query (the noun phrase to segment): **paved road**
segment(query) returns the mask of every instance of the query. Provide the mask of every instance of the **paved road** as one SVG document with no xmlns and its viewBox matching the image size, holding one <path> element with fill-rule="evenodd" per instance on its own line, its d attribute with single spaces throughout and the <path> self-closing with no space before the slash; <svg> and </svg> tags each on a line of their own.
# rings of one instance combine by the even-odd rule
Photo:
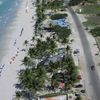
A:
<svg viewBox="0 0 100 100">
<path fill-rule="evenodd" d="M 81 41 L 83 47 L 86 63 L 87 67 L 86 68 L 87 72 L 88 72 L 91 85 L 91 86 L 93 90 L 93 94 L 90 94 L 94 97 L 90 100 L 100 100 L 100 81 L 97 73 L 96 70 L 93 70 L 93 72 L 90 68 L 91 65 L 95 65 L 93 59 L 90 48 L 89 43 L 86 37 L 85 32 L 82 26 L 80 21 L 79 21 L 78 17 L 75 12 L 74 12 L 72 8 L 68 7 L 68 9 L 71 14 L 76 25 L 77 29 L 78 30 Z"/>
</svg>

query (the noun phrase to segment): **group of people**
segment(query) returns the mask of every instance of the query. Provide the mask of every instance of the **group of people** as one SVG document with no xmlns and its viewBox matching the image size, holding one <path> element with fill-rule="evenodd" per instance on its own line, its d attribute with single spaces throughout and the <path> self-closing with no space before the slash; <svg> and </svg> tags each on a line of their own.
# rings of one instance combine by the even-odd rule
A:
<svg viewBox="0 0 100 100">
<path fill-rule="evenodd" d="M 21 37 L 24 30 L 24 28 L 22 28 L 19 36 Z M 15 46 L 17 42 L 17 38 L 14 42 L 14 46 Z"/>
<path fill-rule="evenodd" d="M 17 48 L 17 54 L 13 57 L 12 57 L 10 62 L 8 63 L 12 64 L 12 63 L 18 55 L 19 51 L 19 48 Z M 23 26 L 22 28 L 19 36 L 21 37 L 24 30 Z M 14 43 L 14 47 L 17 42 L 17 38 Z M 21 51 L 22 51 L 22 50 L 21 49 Z"/>
<path fill-rule="evenodd" d="M 15 60 L 18 55 L 19 51 L 25 51 L 25 49 L 19 50 L 19 48 L 17 48 L 17 53 L 10 59 L 9 64 L 12 64 Z M 5 66 L 5 64 L 1 64 L 0 67 L 0 77 L 1 75 L 2 71 Z M 24 28 L 22 28 L 19 36 L 21 37 L 23 32 Z M 17 42 L 17 39 L 15 40 L 13 45 L 15 46 Z"/>
<path fill-rule="evenodd" d="M 5 65 L 6 64 L 1 64 L 0 69 L 0 77 L 2 72 L 2 71 Z"/>
<path fill-rule="evenodd" d="M 18 52 L 14 55 L 16 56 L 13 56 L 9 62 L 9 64 L 12 64 L 17 56 L 18 56 L 19 51 L 16 51 Z M 18 50 L 20 49 L 18 48 L 17 48 Z"/>
</svg>

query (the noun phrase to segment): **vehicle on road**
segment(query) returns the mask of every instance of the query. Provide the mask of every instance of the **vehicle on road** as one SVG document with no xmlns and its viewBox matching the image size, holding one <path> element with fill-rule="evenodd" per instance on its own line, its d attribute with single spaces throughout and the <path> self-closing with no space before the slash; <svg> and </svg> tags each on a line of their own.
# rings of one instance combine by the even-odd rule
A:
<svg viewBox="0 0 100 100">
<path fill-rule="evenodd" d="M 91 67 L 91 70 L 94 70 L 95 68 L 93 64 Z"/>
</svg>

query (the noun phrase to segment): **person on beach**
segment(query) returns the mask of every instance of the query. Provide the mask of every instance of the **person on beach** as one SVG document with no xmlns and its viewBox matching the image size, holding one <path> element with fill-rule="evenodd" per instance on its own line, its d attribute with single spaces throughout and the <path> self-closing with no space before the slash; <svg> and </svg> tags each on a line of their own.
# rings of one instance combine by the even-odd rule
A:
<svg viewBox="0 0 100 100">
<path fill-rule="evenodd" d="M 5 66 L 5 64 L 4 64 L 0 66 L 0 73 L 2 70 Z"/>
<path fill-rule="evenodd" d="M 5 67 L 5 63 L 4 65 L 3 63 L 2 68 Z"/>
<path fill-rule="evenodd" d="M 22 34 L 24 29 L 22 27 L 20 36 L 22 36 Z"/>
<path fill-rule="evenodd" d="M 12 64 L 12 61 L 11 61 L 8 63 Z"/>
<path fill-rule="evenodd" d="M 14 61 L 15 59 L 15 57 L 10 58 Z"/>
<path fill-rule="evenodd" d="M 15 39 L 14 45 L 15 47 L 16 41 Z"/>
<path fill-rule="evenodd" d="M 26 14 L 28 11 L 28 5 L 26 8 Z"/>
</svg>

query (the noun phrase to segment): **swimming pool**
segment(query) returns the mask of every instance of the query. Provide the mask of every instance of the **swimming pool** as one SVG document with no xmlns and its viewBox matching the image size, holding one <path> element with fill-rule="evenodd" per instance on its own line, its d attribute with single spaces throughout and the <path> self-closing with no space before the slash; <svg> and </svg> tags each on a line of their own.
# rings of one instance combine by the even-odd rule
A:
<svg viewBox="0 0 100 100">
<path fill-rule="evenodd" d="M 53 20 L 53 24 L 56 25 L 58 25 L 62 27 L 68 27 L 69 23 L 64 19 L 59 19 L 57 20 Z"/>
</svg>

